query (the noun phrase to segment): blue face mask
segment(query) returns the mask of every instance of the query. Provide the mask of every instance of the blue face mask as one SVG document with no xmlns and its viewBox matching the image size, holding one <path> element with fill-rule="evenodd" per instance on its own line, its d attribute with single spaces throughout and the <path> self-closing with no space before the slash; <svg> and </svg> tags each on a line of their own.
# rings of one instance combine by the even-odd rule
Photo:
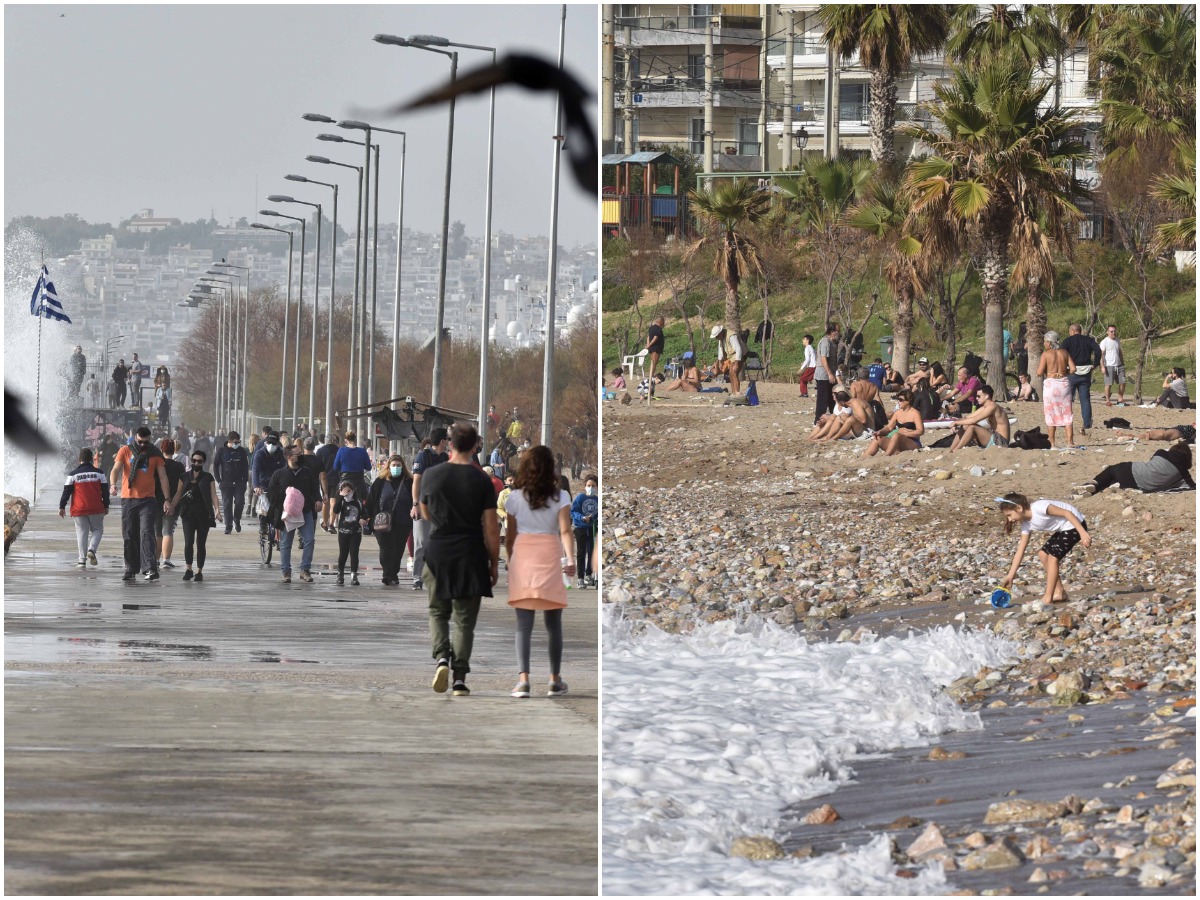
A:
<svg viewBox="0 0 1200 900">
<path fill-rule="evenodd" d="M 393 477 L 400 477 L 403 473 L 403 467 L 390 466 L 390 472 Z"/>
</svg>

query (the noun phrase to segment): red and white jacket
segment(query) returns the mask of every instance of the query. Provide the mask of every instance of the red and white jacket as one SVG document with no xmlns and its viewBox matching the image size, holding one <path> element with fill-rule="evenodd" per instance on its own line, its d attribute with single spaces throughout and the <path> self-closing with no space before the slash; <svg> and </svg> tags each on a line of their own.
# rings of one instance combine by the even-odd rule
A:
<svg viewBox="0 0 1200 900">
<path fill-rule="evenodd" d="M 70 502 L 69 514 L 73 517 L 102 514 L 108 511 L 110 501 L 108 477 L 100 469 L 88 464 L 81 464 L 67 476 L 59 507 L 64 510 Z"/>
</svg>

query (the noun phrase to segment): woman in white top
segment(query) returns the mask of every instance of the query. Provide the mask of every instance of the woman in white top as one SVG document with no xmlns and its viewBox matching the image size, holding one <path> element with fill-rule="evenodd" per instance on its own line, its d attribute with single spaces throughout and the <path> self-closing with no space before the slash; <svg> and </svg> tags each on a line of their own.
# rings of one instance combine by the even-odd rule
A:
<svg viewBox="0 0 1200 900">
<path fill-rule="evenodd" d="M 550 679 L 547 696 L 556 697 L 567 693 L 567 686 L 560 676 L 563 641 L 562 630 L 562 610 L 567 606 L 565 576 L 571 577 L 575 572 L 573 532 L 570 514 L 571 499 L 569 493 L 561 490 L 553 457 L 548 447 L 538 444 L 523 454 L 517 472 L 514 489 L 505 502 L 509 583 L 509 605 L 517 610 L 516 646 L 519 674 L 518 683 L 511 693 L 514 698 L 530 697 L 530 650 L 535 611 L 542 609 L 549 639 Z"/>
<path fill-rule="evenodd" d="M 801 369 L 799 382 L 800 386 L 800 397 L 808 398 L 808 386 L 815 376 L 818 363 L 815 349 L 813 345 L 813 336 L 806 333 L 803 337 L 804 351 L 804 358 Z"/>
</svg>

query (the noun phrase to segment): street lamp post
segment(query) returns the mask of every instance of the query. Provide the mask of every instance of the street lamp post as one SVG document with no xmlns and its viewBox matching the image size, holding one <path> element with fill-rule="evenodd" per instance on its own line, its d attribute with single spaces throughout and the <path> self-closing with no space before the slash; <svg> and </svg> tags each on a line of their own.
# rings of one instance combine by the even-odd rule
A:
<svg viewBox="0 0 1200 900">
<path fill-rule="evenodd" d="M 245 271 L 245 312 L 242 333 L 242 351 L 241 356 L 242 362 L 240 382 L 240 387 L 238 393 L 240 406 L 242 411 L 241 430 L 243 436 L 251 430 L 246 405 L 248 373 L 248 339 L 250 312 L 250 267 L 239 266 L 222 261 L 214 264 L 214 268 L 231 268 Z"/>
<path fill-rule="evenodd" d="M 302 230 L 299 282 L 296 315 L 296 352 L 293 369 L 292 431 L 296 430 L 298 422 L 299 361 L 302 341 L 301 328 L 301 314 L 303 302 L 304 272 L 304 262 L 306 242 L 306 220 L 302 217 L 289 216 L 272 210 L 260 210 L 260 215 L 265 215 L 288 219 L 299 223 Z"/>
<path fill-rule="evenodd" d="M 221 305 L 217 308 L 218 320 L 218 334 L 216 344 L 216 361 L 214 395 L 214 433 L 219 432 L 221 427 L 223 398 L 224 352 L 225 304 L 228 297 L 229 285 L 214 279 L 199 278 L 195 290 L 201 291 L 201 296 L 208 295 L 208 299 L 215 299 L 215 291 L 219 289 L 221 293 Z"/>
<path fill-rule="evenodd" d="M 218 373 L 222 383 L 221 395 L 225 413 L 224 427 L 228 429 L 234 420 L 232 415 L 234 400 L 232 396 L 235 392 L 238 366 L 237 342 L 236 338 L 240 321 L 240 311 L 234 311 L 238 302 L 237 297 L 240 292 L 240 276 L 224 273 L 211 269 L 206 272 L 207 277 L 199 279 L 200 282 L 223 286 L 228 290 L 229 310 L 222 310 L 225 322 L 219 355 Z M 233 278 L 239 279 L 238 291 L 234 291 Z M 232 279 L 228 282 L 216 280 L 224 278 Z"/>
<path fill-rule="evenodd" d="M 274 231 L 286 235 L 289 241 L 288 260 L 288 274 L 283 335 L 279 416 L 280 418 L 280 432 L 284 429 L 286 378 L 288 339 L 288 321 L 290 314 L 290 308 L 292 288 L 293 243 L 295 235 L 292 231 L 258 223 L 253 223 L 252 228 Z"/>
<path fill-rule="evenodd" d="M 434 358 L 431 395 L 431 404 L 436 407 L 440 404 L 442 372 L 442 339 L 444 323 L 447 258 L 454 128 L 455 96 L 451 95 L 449 103 L 447 146 L 447 156 L 445 172 L 444 203 L 439 274 L 438 298 L 434 339 Z M 373 37 L 376 42 L 399 46 L 413 47 L 449 57 L 451 64 L 451 82 L 456 81 L 458 56 L 457 51 L 446 51 L 413 42 L 394 35 L 378 34 Z"/>
<path fill-rule="evenodd" d="M 316 351 L 318 331 L 319 292 L 321 252 L 321 234 L 323 222 L 322 204 L 300 200 L 284 195 L 271 195 L 267 198 L 272 202 L 287 202 L 307 205 L 316 209 L 317 227 L 317 238 L 315 254 L 314 293 L 310 358 L 310 373 L 308 422 L 311 429 L 315 410 L 315 388 L 317 375 L 316 360 Z M 297 367 L 299 361 L 297 356 Z"/>
<path fill-rule="evenodd" d="M 333 192 L 331 251 L 330 274 L 330 292 L 329 311 L 327 317 L 327 350 L 324 419 L 324 431 L 328 435 L 332 428 L 332 390 L 334 314 L 336 281 L 338 197 L 340 187 L 335 183 L 327 183 L 297 175 L 286 175 L 285 179 L 299 182 L 320 185 L 332 188 Z M 314 334 L 316 326 L 314 321 Z"/>
<path fill-rule="evenodd" d="M 350 343 L 349 376 L 346 392 L 346 407 L 354 407 L 354 355 L 359 342 L 355 340 L 356 328 L 358 320 L 359 280 L 359 243 L 362 238 L 361 229 L 355 227 L 354 244 L 354 293 L 350 301 Z M 352 166 L 347 162 L 338 162 L 322 156 L 306 156 L 306 161 L 319 163 L 325 166 L 339 166 L 344 169 L 354 169 L 359 176 L 358 211 L 355 222 L 362 219 L 362 166 Z M 337 134 L 332 134 L 331 138 L 343 139 Z M 318 140 L 325 139 L 324 134 L 319 134 Z"/>
<path fill-rule="evenodd" d="M 478 427 L 486 445 L 487 434 L 486 414 L 488 406 L 489 378 L 491 261 L 492 257 L 491 234 L 494 168 L 494 134 L 496 90 L 494 84 L 490 90 L 487 168 L 487 183 L 485 201 L 483 294 L 481 316 Z M 412 43 L 420 45 L 449 46 L 483 51 L 492 53 L 492 65 L 496 64 L 497 48 L 453 42 L 441 37 L 429 35 L 419 35 L 409 39 Z M 480 453 L 486 454 L 486 446 Z"/>
</svg>

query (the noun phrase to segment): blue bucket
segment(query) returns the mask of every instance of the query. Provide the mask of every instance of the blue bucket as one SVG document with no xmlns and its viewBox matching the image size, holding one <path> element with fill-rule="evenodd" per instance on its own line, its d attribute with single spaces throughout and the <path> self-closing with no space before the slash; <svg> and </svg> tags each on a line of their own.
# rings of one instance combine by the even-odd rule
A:
<svg viewBox="0 0 1200 900">
<path fill-rule="evenodd" d="M 1009 608 L 1011 601 L 1011 593 L 1007 590 L 1001 587 L 994 590 L 990 597 L 990 601 L 993 608 L 1000 609 Z"/>
</svg>

